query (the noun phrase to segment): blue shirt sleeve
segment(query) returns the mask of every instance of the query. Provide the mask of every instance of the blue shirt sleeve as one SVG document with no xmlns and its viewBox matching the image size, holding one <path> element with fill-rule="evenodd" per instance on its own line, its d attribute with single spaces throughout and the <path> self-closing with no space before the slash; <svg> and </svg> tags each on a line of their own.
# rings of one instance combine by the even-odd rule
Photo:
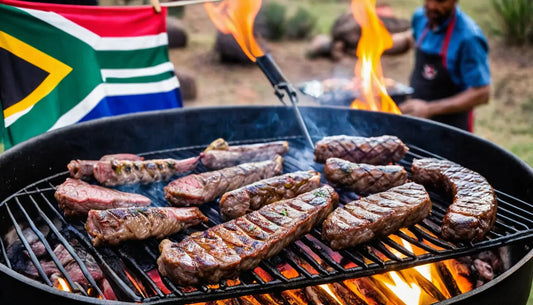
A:
<svg viewBox="0 0 533 305">
<path fill-rule="evenodd" d="M 488 46 L 486 41 L 481 37 L 476 36 L 463 40 L 461 48 L 461 53 L 459 63 L 459 71 L 463 82 L 467 87 L 479 87 L 491 84 L 490 67 L 488 57 Z"/>
</svg>

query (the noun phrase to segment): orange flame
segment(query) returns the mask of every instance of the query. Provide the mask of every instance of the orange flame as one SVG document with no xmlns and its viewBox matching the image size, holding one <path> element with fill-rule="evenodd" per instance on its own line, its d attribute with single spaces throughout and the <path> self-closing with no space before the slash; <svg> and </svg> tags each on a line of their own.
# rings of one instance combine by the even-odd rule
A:
<svg viewBox="0 0 533 305">
<path fill-rule="evenodd" d="M 203 4 L 210 18 L 218 30 L 224 34 L 232 34 L 244 52 L 251 60 L 255 62 L 256 58 L 264 55 L 264 53 L 254 38 L 253 32 L 254 20 L 261 7 L 262 0 L 226 0 L 218 4 L 208 3 Z"/>
<path fill-rule="evenodd" d="M 387 92 L 380 59 L 384 51 L 392 47 L 393 43 L 392 37 L 378 17 L 376 11 L 376 0 L 352 0 L 351 7 L 352 13 L 355 19 L 361 25 L 361 36 L 358 43 L 357 52 L 358 61 L 355 68 L 355 74 L 360 83 L 359 90 L 360 94 L 359 98 L 352 103 L 351 108 L 367 110 L 388 112 L 402 114 L 390 96 Z"/>
<path fill-rule="evenodd" d="M 57 278 L 57 284 L 56 288 L 63 291 L 72 292 L 71 288 L 69 286 L 66 280 L 62 278 Z"/>
</svg>

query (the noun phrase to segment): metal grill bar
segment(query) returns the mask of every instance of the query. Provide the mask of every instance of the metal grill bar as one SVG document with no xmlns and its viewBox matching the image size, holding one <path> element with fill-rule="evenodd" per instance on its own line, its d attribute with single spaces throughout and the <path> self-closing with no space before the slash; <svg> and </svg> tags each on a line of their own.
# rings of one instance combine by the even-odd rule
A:
<svg viewBox="0 0 533 305">
<path fill-rule="evenodd" d="M 78 292 L 79 290 L 68 273 L 60 262 L 49 243 L 39 229 L 38 229 L 33 221 L 21 204 L 19 198 L 15 198 L 15 202 L 16 202 L 19 209 L 25 217 L 27 222 L 34 233 L 36 234 L 40 241 L 44 246 L 47 251 L 55 264 L 66 280 L 69 286 L 73 291 Z M 88 294 L 83 290 L 80 291 L 85 295 Z"/>
<path fill-rule="evenodd" d="M 143 242 L 141 248 L 137 247 L 135 255 L 131 255 L 127 248 L 93 248 L 82 221 L 67 221 L 52 198 L 56 186 L 69 175 L 65 172 L 47 178 L 33 184 L 2 202 L 20 239 L 23 234 L 19 218 L 31 227 L 41 241 L 46 240 L 32 219 L 23 200 L 29 197 L 38 215 L 49 227 L 77 262 L 90 283 L 99 289 L 87 268 L 63 235 L 53 224 L 58 219 L 67 229 L 94 258 L 110 282 L 121 300 L 133 302 L 160 302 L 165 299 L 173 303 L 186 303 L 231 298 L 245 295 L 269 293 L 367 276 L 475 253 L 484 250 L 505 245 L 509 243 L 529 239 L 533 236 L 533 205 L 496 189 L 498 200 L 498 217 L 494 228 L 483 241 L 472 243 L 451 243 L 440 238 L 440 227 L 449 202 L 438 193 L 430 192 L 433 205 L 432 214 L 420 223 L 364 245 L 335 252 L 322 242 L 321 231 L 316 228 L 273 258 L 262 261 L 259 266 L 271 279 L 265 281 L 257 271 L 248 271 L 243 273 L 238 284 L 234 285 L 224 281 L 217 286 L 200 285 L 194 288 L 177 286 L 165 277 L 161 277 L 161 283 L 169 290 L 164 290 L 145 270 L 157 269 L 158 243 L 155 239 Z M 301 138 L 293 137 L 245 142 L 249 143 L 282 140 L 290 140 L 291 151 L 285 157 L 284 172 L 312 169 L 323 172 L 323 165 L 307 160 L 312 153 Z M 223 222 L 219 214 L 217 201 L 201 205 L 202 212 L 209 218 L 209 222 L 170 237 L 170 239 L 178 242 L 194 231 L 203 230 Z M 111 259 L 123 263 L 129 272 L 142 281 L 150 295 L 142 298 L 127 284 L 127 280 L 109 265 Z M 198 155 L 204 147 L 189 147 L 177 149 L 143 153 L 144 158 L 170 158 L 181 159 Z M 429 157 L 442 158 L 410 144 L 410 151 L 399 163 L 410 173 L 411 162 L 415 158 Z M 25 246 L 44 283 L 51 286 L 27 240 Z M 356 193 L 340 191 L 341 205 L 360 197 Z M 287 264 L 299 274 L 289 280 L 278 268 Z M 419 256 L 397 241 L 396 237 L 426 252 Z M 152 199 L 155 206 L 168 206 L 163 198 L 154 198 L 154 194 L 145 194 Z M 8 267 L 13 269 L 1 238 L 2 254 Z M 306 263 L 317 272 L 311 272 L 298 262 Z M 52 244 L 48 243 L 46 249 L 53 258 Z M 19 214 L 9 208 L 14 205 L 21 210 Z M 143 264 L 137 261 L 137 255 L 144 257 Z M 206 169 L 201 166 L 194 171 L 202 173 Z M 144 189 L 137 188 L 132 191 L 144 194 Z M 102 297 L 102 292 L 97 290 Z"/>
<path fill-rule="evenodd" d="M 22 230 L 15 218 L 8 204 L 5 205 L 5 206 L 10 217 L 12 221 L 14 227 L 19 238 L 20 239 L 29 255 L 32 262 L 34 266 L 37 270 L 41 278 L 47 285 L 52 287 L 53 285 L 48 278 L 41 265 L 39 261 L 28 242 L 25 236 L 23 235 Z"/>
</svg>

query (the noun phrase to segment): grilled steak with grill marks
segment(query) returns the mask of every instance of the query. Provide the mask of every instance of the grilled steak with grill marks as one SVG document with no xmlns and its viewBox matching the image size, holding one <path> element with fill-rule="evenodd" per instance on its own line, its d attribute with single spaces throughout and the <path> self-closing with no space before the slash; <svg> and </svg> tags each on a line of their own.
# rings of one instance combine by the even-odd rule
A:
<svg viewBox="0 0 533 305">
<path fill-rule="evenodd" d="M 137 161 L 121 160 L 100 161 L 95 164 L 94 169 L 94 176 L 98 182 L 106 186 L 112 186 L 139 183 L 149 183 L 161 180 L 168 180 L 174 175 L 189 172 L 196 168 L 200 157 L 194 157 L 181 160 L 169 159 L 161 159 Z"/>
<path fill-rule="evenodd" d="M 333 213 L 331 213 L 323 224 L 322 236 L 325 240 L 329 241 L 332 249 L 340 249 L 354 246 L 368 241 L 376 237 L 386 236 L 394 232 L 403 227 L 407 227 L 416 223 L 422 220 L 430 213 L 432 204 L 429 196 L 423 186 L 415 183 L 407 183 L 384 192 L 371 195 L 349 203 L 342 207 L 337 208 Z"/>
<path fill-rule="evenodd" d="M 142 240 L 151 237 L 162 238 L 175 233 L 191 226 L 197 225 L 208 220 L 197 207 L 185 208 L 161 207 L 135 207 L 131 208 L 122 208 L 105 210 L 101 211 L 97 210 L 90 210 L 85 227 L 88 233 L 93 237 L 92 242 L 95 247 L 104 244 L 115 245 L 126 240 Z"/>
<path fill-rule="evenodd" d="M 403 167 L 394 165 L 390 165 L 378 166 L 360 163 L 355 163 L 337 158 L 329 158 L 326 162 L 324 170 L 326 179 L 335 187 L 341 187 L 361 194 L 365 194 L 381 192 L 396 186 L 406 183 L 408 176 Z"/>
<path fill-rule="evenodd" d="M 226 219 L 231 219 L 245 215 L 248 212 L 259 209 L 264 206 L 280 200 L 292 198 L 298 195 L 312 190 L 316 188 L 320 187 L 320 173 L 310 169 L 310 171 L 301 171 L 265 179 L 226 193 L 220 198 L 220 212 Z"/>
<path fill-rule="evenodd" d="M 287 141 L 278 141 L 274 142 L 234 146 L 224 145 L 220 148 L 220 143 L 215 144 L 213 149 L 206 149 L 201 156 L 201 160 L 203 165 L 210 169 L 220 169 L 233 166 L 244 163 L 272 160 L 278 155 L 283 155 L 288 151 L 289 145 Z M 224 141 L 220 139 L 216 141 Z"/>
<path fill-rule="evenodd" d="M 282 170 L 283 160 L 282 156 L 277 156 L 275 160 L 252 163 L 248 163 L 215 171 L 189 175 L 175 180 L 171 182 L 164 188 L 165 198 L 172 204 L 176 206 L 182 206 L 199 205 L 213 200 L 224 193 L 254 182 L 280 174 Z"/>
<path fill-rule="evenodd" d="M 72 177 L 78 179 L 87 179 L 93 177 L 93 170 L 94 166 L 100 161 L 120 160 L 124 160 L 137 161 L 144 160 L 144 158 L 133 154 L 122 153 L 118 154 L 105 155 L 99 160 L 72 160 L 67 166 L 68 169 Z"/>
<path fill-rule="evenodd" d="M 157 261 L 159 271 L 163 276 L 167 276 L 174 282 L 180 285 L 194 285 L 202 281 L 217 282 L 223 278 L 232 278 L 237 276 L 241 271 L 255 268 L 261 260 L 271 257 L 302 235 L 310 231 L 312 227 L 321 222 L 332 210 L 338 202 L 338 195 L 331 186 L 325 186 L 307 193 L 302 194 L 295 198 L 276 202 L 246 215 L 222 224 L 210 228 L 203 232 L 197 232 L 192 234 L 179 243 L 175 243 L 169 240 L 163 240 L 159 246 L 161 254 Z"/>
<path fill-rule="evenodd" d="M 325 163 L 328 158 L 334 157 L 357 163 L 363 163 L 377 165 L 385 165 L 402 159 L 408 150 L 408 148 L 401 140 L 394 136 L 385 135 L 378 137 L 369 137 L 371 138 L 340 135 L 336 136 L 325 137 L 316 143 L 315 154 L 315 162 Z"/>
<path fill-rule="evenodd" d="M 444 188 L 447 193 L 453 196 L 453 202 L 449 207 L 443 219 L 443 223 L 441 227 L 441 234 L 444 239 L 463 241 L 474 241 L 481 240 L 485 235 L 493 226 L 496 219 L 497 205 L 497 199 L 494 191 L 492 187 L 484 177 L 475 172 L 450 161 L 430 158 L 414 159 L 412 166 L 413 181 L 429 186 Z"/>
<path fill-rule="evenodd" d="M 150 198 L 137 194 L 127 193 L 95 185 L 92 185 L 78 179 L 67 178 L 65 182 L 58 186 L 54 195 L 60 206 L 63 210 L 66 216 L 79 215 L 85 215 L 92 209 L 98 209 L 100 210 L 112 208 L 139 206 L 148 206 L 151 202 Z"/>
</svg>

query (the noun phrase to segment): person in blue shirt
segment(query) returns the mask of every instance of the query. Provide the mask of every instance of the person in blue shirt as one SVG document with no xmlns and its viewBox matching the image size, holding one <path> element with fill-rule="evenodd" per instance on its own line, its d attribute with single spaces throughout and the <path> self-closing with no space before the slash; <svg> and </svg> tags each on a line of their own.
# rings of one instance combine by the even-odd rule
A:
<svg viewBox="0 0 533 305">
<path fill-rule="evenodd" d="M 410 86 L 414 88 L 413 97 L 398 106 L 403 114 L 432 119 L 441 122 L 469 131 L 473 131 L 473 108 L 489 102 L 491 78 L 488 57 L 488 44 L 481 30 L 471 18 L 461 11 L 458 5 L 458 0 L 424 0 L 425 4 L 415 12 L 412 21 L 413 37 L 416 48 L 414 68 L 410 80 Z"/>
</svg>

